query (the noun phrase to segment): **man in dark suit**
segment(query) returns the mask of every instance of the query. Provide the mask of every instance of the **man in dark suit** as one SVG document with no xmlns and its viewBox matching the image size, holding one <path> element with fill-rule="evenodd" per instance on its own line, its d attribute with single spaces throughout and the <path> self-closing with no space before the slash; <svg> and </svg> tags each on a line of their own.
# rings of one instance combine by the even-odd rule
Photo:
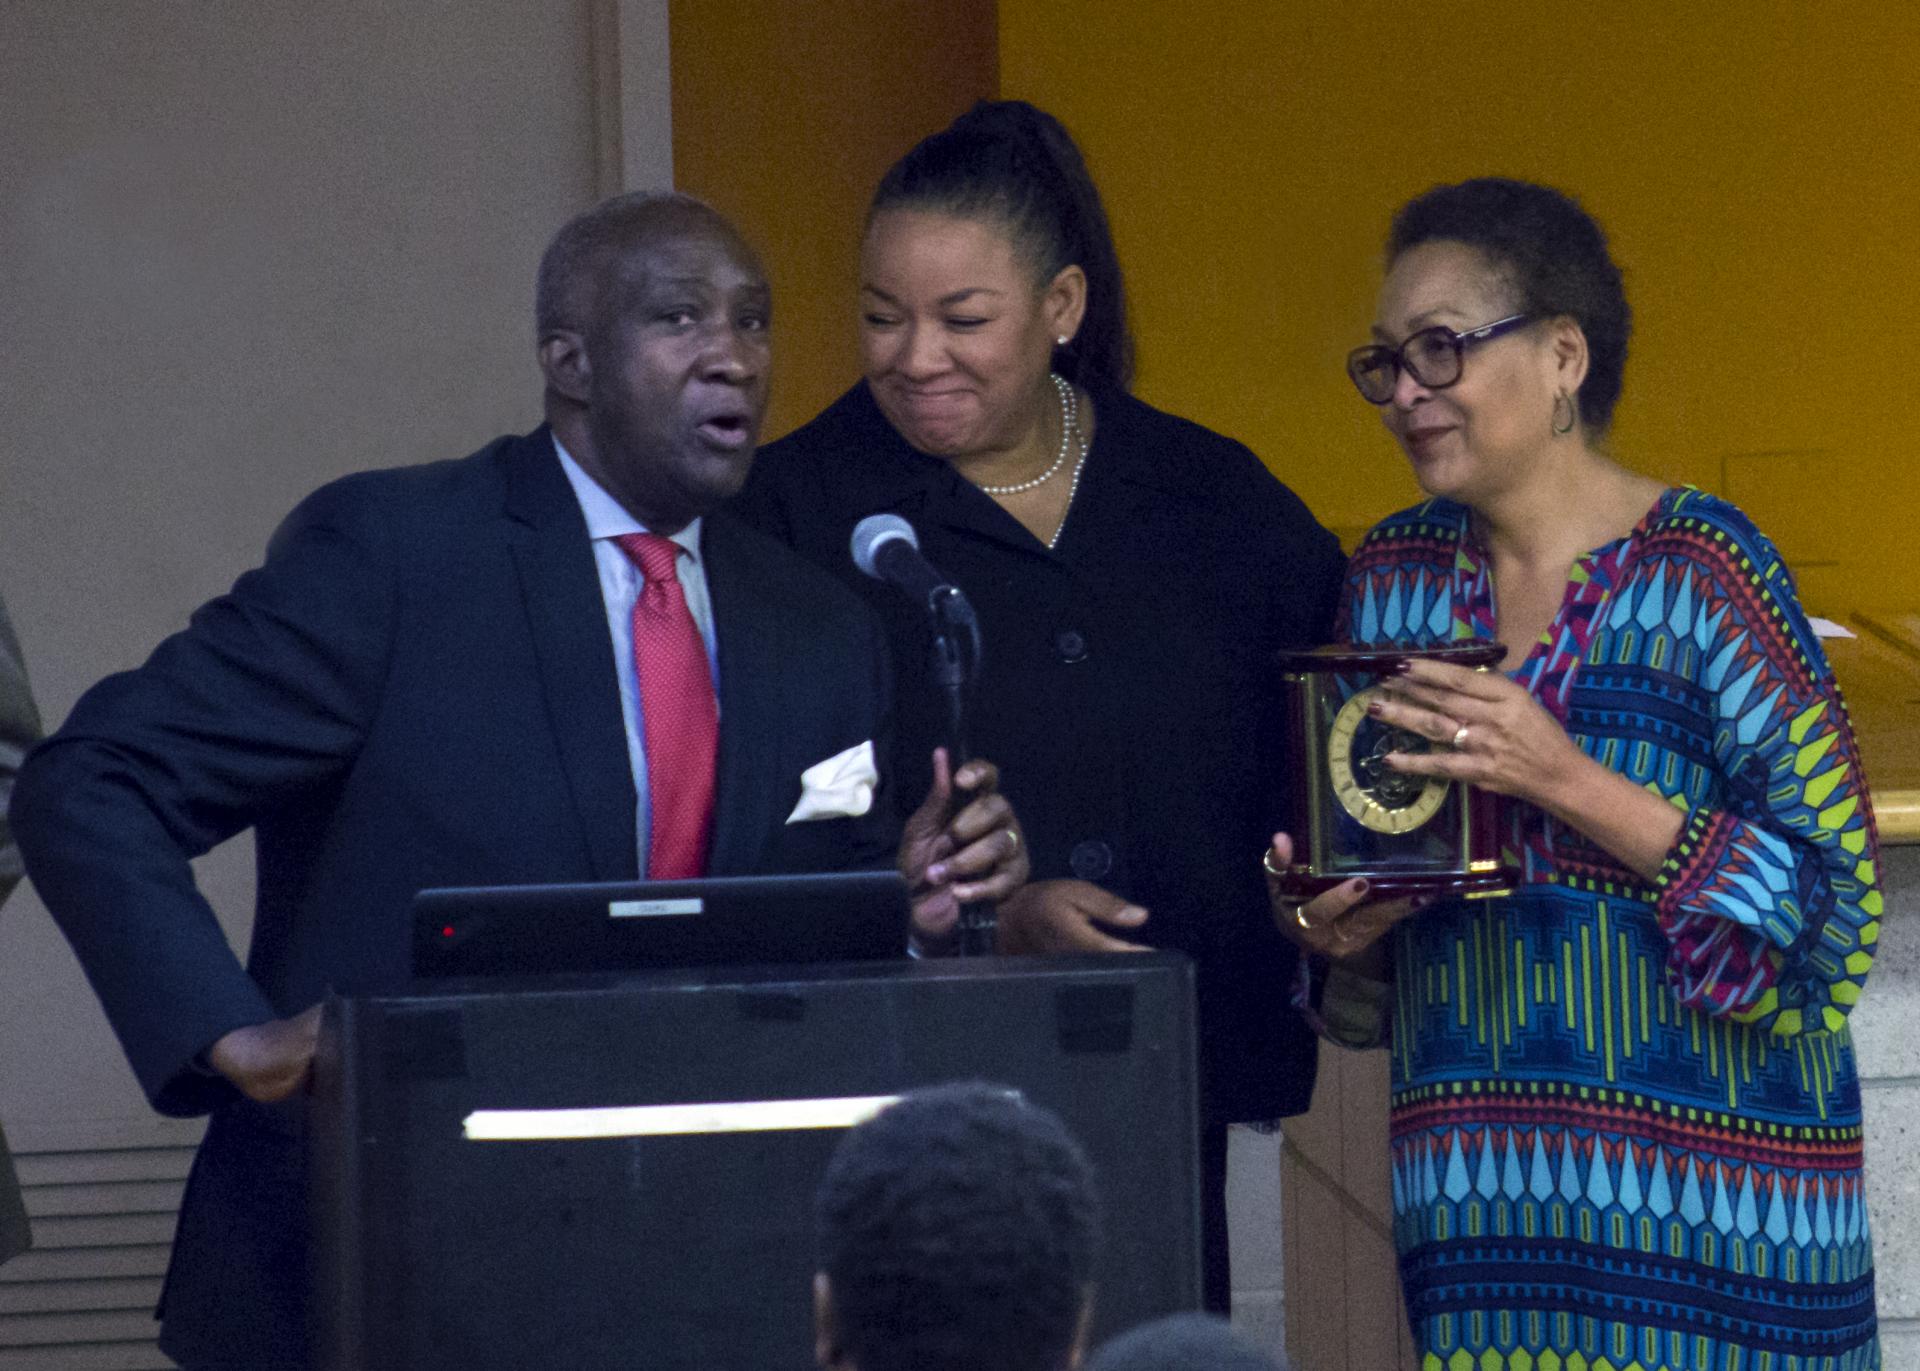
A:
<svg viewBox="0 0 1920 1371">
<path fill-rule="evenodd" d="M 319 1002 L 330 988 L 377 989 L 405 976 L 408 900 L 424 886 L 840 869 L 896 860 L 916 888 L 915 931 L 923 940 L 948 935 L 960 900 L 997 899 L 1024 878 L 1024 845 L 989 765 L 971 763 L 935 786 L 903 834 L 886 820 L 885 778 L 872 774 L 890 698 L 878 631 L 854 596 L 789 552 L 715 511 L 745 480 L 767 394 L 769 290 L 754 254 L 716 212 L 681 197 L 620 197 L 569 223 L 542 259 L 537 309 L 548 426 L 457 461 L 355 475 L 302 502 L 274 536 L 265 564 L 201 610 L 142 667 L 98 684 L 21 772 L 15 821 L 30 873 L 82 961 L 142 1085 L 162 1112 L 214 1114 L 186 1193 L 162 1308 L 162 1348 L 189 1368 L 300 1367 L 305 1357 L 304 1155 L 298 1092 L 311 1064 Z M 189 859 L 251 825 L 257 834 L 258 896 L 250 953 L 243 969 L 193 880 Z"/>
<path fill-rule="evenodd" d="M 13 780 L 26 749 L 40 736 L 40 728 L 21 654 L 4 603 L 0 603 L 0 906 L 4 903 L 22 876 L 18 853 L 11 838 L 7 817 Z M 0 1263 L 30 1246 L 30 1229 L 4 1133 L 0 1131 Z"/>
</svg>

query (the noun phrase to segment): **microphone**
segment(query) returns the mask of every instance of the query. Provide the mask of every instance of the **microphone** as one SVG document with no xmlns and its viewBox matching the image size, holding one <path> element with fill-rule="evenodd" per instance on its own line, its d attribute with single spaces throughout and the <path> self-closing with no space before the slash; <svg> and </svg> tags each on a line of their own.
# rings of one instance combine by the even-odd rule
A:
<svg viewBox="0 0 1920 1371">
<path fill-rule="evenodd" d="M 866 575 L 895 585 L 932 608 L 943 595 L 962 596 L 958 589 L 929 563 L 920 551 L 917 536 L 911 524 L 898 515 L 880 513 L 867 516 L 854 527 L 851 540 L 851 555 L 856 566 Z"/>
<path fill-rule="evenodd" d="M 853 530 L 850 551 L 855 565 L 866 575 L 899 587 L 924 606 L 933 624 L 934 682 L 948 694 L 952 731 L 949 741 L 954 767 L 966 759 L 963 741 L 961 692 L 978 674 L 981 652 L 981 636 L 976 613 L 962 590 L 928 562 L 919 549 L 918 538 L 911 524 L 899 515 L 879 513 L 862 518 Z"/>
<path fill-rule="evenodd" d="M 976 614 L 962 591 L 928 562 L 920 550 L 913 525 L 898 515 L 881 513 L 866 516 L 853 528 L 850 551 L 855 565 L 866 575 L 899 587 L 923 606 L 931 620 L 930 679 L 943 705 L 945 745 L 955 772 L 968 758 L 966 719 L 967 696 L 980 668 L 981 636 Z M 993 950 L 995 913 L 992 905 L 972 904 L 961 907 L 959 925 L 959 949 L 962 955 L 986 954 Z"/>
</svg>

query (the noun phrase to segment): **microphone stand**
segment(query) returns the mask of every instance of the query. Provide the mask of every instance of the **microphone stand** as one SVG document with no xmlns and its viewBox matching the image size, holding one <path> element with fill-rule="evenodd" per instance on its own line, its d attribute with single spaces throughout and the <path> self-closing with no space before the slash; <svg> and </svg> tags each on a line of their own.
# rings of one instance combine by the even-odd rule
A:
<svg viewBox="0 0 1920 1371">
<path fill-rule="evenodd" d="M 978 675 L 981 655 L 981 637 L 977 619 L 965 596 L 953 587 L 945 585 L 928 598 L 928 606 L 932 619 L 931 676 L 943 699 L 945 715 L 944 739 L 953 776 L 969 758 L 966 727 L 966 698 Z M 994 951 L 997 911 L 990 902 L 971 902 L 960 906 L 957 928 L 960 956 L 991 955 Z"/>
</svg>

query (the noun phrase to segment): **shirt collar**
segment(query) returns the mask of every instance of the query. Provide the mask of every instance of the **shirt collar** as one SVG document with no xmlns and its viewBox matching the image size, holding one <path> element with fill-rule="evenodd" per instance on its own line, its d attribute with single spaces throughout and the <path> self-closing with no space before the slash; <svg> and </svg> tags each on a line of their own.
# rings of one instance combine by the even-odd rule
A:
<svg viewBox="0 0 1920 1371">
<path fill-rule="evenodd" d="M 622 535 L 651 532 L 630 513 L 601 485 L 581 467 L 556 434 L 552 434 L 552 442 L 560 463 L 584 515 L 590 538 L 596 541 L 608 540 Z M 700 557 L 700 531 L 704 520 L 696 518 L 669 538 L 698 561 Z"/>
</svg>

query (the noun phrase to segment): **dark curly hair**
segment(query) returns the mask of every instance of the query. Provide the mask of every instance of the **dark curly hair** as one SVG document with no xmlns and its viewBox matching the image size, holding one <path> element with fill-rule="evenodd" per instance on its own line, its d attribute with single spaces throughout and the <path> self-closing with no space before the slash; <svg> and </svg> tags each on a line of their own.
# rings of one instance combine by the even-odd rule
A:
<svg viewBox="0 0 1920 1371">
<path fill-rule="evenodd" d="M 1612 259 L 1602 227 L 1570 195 L 1546 186 L 1504 178 L 1479 178 L 1432 188 L 1404 205 L 1394 217 L 1386 246 L 1389 266 L 1409 249 L 1431 241 L 1458 241 L 1480 250 L 1518 292 L 1517 309 L 1545 316 L 1570 316 L 1580 325 L 1589 346 L 1588 373 L 1577 398 L 1580 418 L 1592 433 L 1605 433 L 1620 395 L 1632 323 L 1619 269 Z"/>
<path fill-rule="evenodd" d="M 924 209 L 971 219 L 988 219 L 1005 227 L 1040 283 L 1049 282 L 1065 266 L 1078 264 L 1087 277 L 1087 302 L 1081 328 L 1066 348 L 1056 350 L 1056 369 L 1079 383 L 1128 389 L 1133 377 L 1134 345 L 1128 324 L 1124 280 L 1101 198 L 1075 142 L 1057 118 L 1024 101 L 980 101 L 945 130 L 923 139 L 888 170 L 874 193 L 867 221 L 888 208 Z"/>
<path fill-rule="evenodd" d="M 1091 1167 L 1058 1118 L 1003 1087 L 969 1082 L 915 1091 L 846 1135 L 830 1163 L 816 1198 L 821 1268 L 828 1277 L 838 1342 L 847 1359 L 863 1371 L 972 1371 L 989 1365 L 1007 1371 L 1060 1371 L 1073 1347 L 1092 1279 L 1099 1219 Z"/>
</svg>

